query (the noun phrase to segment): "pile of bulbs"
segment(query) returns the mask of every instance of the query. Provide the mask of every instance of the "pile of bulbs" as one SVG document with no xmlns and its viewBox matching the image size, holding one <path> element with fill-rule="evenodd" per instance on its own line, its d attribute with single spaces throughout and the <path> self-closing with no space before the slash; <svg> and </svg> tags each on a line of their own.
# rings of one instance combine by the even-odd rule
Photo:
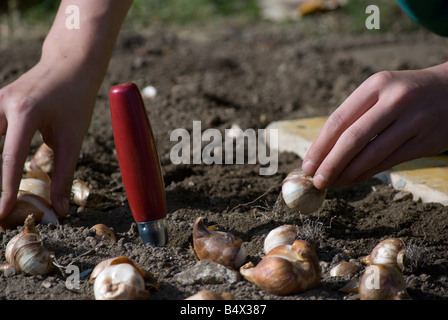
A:
<svg viewBox="0 0 448 320">
<path fill-rule="evenodd" d="M 35 227 L 36 223 L 53 224 L 59 224 L 58 217 L 52 207 L 50 199 L 50 175 L 53 170 L 53 152 L 46 144 L 42 144 L 34 155 L 32 159 L 25 164 L 26 177 L 22 179 L 20 184 L 16 202 L 9 216 L 0 222 L 0 231 L 4 231 L 10 229 L 23 225 L 22 231 L 8 242 L 5 253 L 8 264 L 0 266 L 0 271 L 4 271 L 9 269 L 31 275 L 41 275 L 49 273 L 53 270 L 55 263 L 55 258 L 54 253 L 46 249 L 40 236 Z M 84 206 L 90 191 L 83 181 L 74 181 L 72 190 L 74 194 L 74 202 L 80 206 Z"/>
<path fill-rule="evenodd" d="M 251 261 L 243 265 L 247 255 L 247 251 L 241 239 L 229 232 L 214 231 L 214 226 L 209 227 L 205 226 L 203 218 L 199 216 L 194 223 L 193 230 L 193 248 L 198 260 L 209 260 L 223 265 L 232 269 L 239 270 L 244 278 L 267 292 L 278 295 L 288 295 L 306 291 L 316 287 L 321 279 L 321 271 L 318 258 L 311 244 L 306 241 L 297 239 L 298 227 L 291 225 L 284 225 L 274 229 L 267 236 L 264 243 L 264 258 L 255 266 Z M 325 200 L 326 190 L 319 190 L 314 187 L 311 177 L 307 176 L 300 170 L 296 169 L 289 173 L 282 184 L 282 196 L 288 207 L 301 214 L 309 214 L 317 210 Z"/>
<path fill-rule="evenodd" d="M 214 226 L 207 227 L 202 217 L 195 219 L 193 230 L 193 245 L 195 254 L 199 260 L 209 260 L 231 269 L 238 270 L 245 279 L 267 292 L 281 296 L 299 293 L 315 288 L 321 281 L 321 271 L 318 258 L 312 245 L 306 241 L 298 239 L 299 227 L 292 225 L 282 225 L 270 231 L 264 242 L 264 257 L 256 266 L 251 262 L 244 264 L 247 256 L 247 251 L 241 238 L 229 232 L 216 231 Z M 0 272 L 10 268 L 30 275 L 47 274 L 53 270 L 55 263 L 54 253 L 46 249 L 35 227 L 36 222 L 58 223 L 57 218 L 51 207 L 49 200 L 49 179 L 47 173 L 52 171 L 52 158 L 50 149 L 44 144 L 27 165 L 28 177 L 22 180 L 17 203 L 12 214 L 16 220 L 1 224 L 2 228 L 17 226 L 23 221 L 24 229 L 8 243 L 5 254 L 8 264 L 0 266 Z M 380 242 L 367 257 L 361 257 L 361 262 L 367 266 L 356 288 L 361 300 L 375 300 L 410 299 L 402 276 L 405 247 L 401 239 L 391 238 Z M 93 270 L 89 281 L 94 284 L 94 294 L 96 300 L 121 300 L 142 299 L 148 297 L 148 292 L 145 288 L 145 281 L 154 277 L 151 273 L 142 269 L 134 261 L 124 256 L 103 260 Z M 326 190 L 319 190 L 315 188 L 310 177 L 305 176 L 300 170 L 293 170 L 285 179 L 282 185 L 282 195 L 287 206 L 302 214 L 308 214 L 318 209 L 322 204 L 326 195 Z M 117 242 L 113 231 L 105 225 L 99 224 L 92 228 L 96 237 L 102 241 Z M 73 188 L 75 195 L 75 202 L 81 206 L 85 205 L 89 191 L 85 183 L 75 182 Z M 218 294 L 204 290 L 186 299 L 237 299 L 232 293 Z M 342 275 L 351 267 L 349 263 L 331 271 L 331 275 Z"/>
<path fill-rule="evenodd" d="M 297 239 L 298 227 L 291 225 L 284 225 L 274 229 L 267 236 L 264 243 L 264 258 L 255 266 L 251 261 L 243 265 L 247 256 L 247 252 L 241 239 L 229 232 L 215 231 L 213 227 L 205 227 L 202 216 L 195 220 L 193 228 L 193 247 L 198 260 L 209 260 L 235 270 L 239 270 L 243 277 L 267 292 L 278 295 L 290 295 L 311 289 L 317 286 L 321 278 L 319 260 L 313 248 L 307 241 Z"/>
<path fill-rule="evenodd" d="M 29 275 L 44 275 L 50 273 L 56 266 L 61 267 L 55 260 L 55 256 L 53 252 L 44 247 L 43 241 L 35 227 L 36 223 L 53 224 L 59 224 L 58 218 L 51 205 L 50 196 L 50 175 L 53 170 L 53 152 L 46 144 L 42 144 L 31 160 L 25 164 L 26 177 L 21 180 L 16 203 L 11 213 L 0 223 L 0 232 L 23 225 L 23 230 L 8 242 L 5 252 L 5 256 L 8 263 L 0 266 L 0 271 L 22 272 Z M 145 288 L 145 281 L 153 276 L 128 258 L 123 256 L 104 260 L 93 269 L 90 282 L 94 284 L 94 294 L 96 300 L 125 300 L 142 299 L 148 296 L 148 292 Z M 86 183 L 80 180 L 75 180 L 72 186 L 73 202 L 81 208 L 85 207 L 90 191 Z M 90 228 L 99 241 L 116 242 L 115 234 L 111 229 L 103 224 L 98 224 Z"/>
<path fill-rule="evenodd" d="M 195 222 L 193 228 L 193 245 L 196 256 L 201 260 L 206 259 L 223 265 L 229 268 L 239 270 L 244 278 L 267 292 L 282 296 L 306 291 L 315 288 L 321 280 L 321 271 L 318 258 L 311 244 L 303 240 L 298 240 L 299 227 L 292 225 L 282 225 L 270 231 L 264 242 L 264 258 L 255 266 L 251 261 L 243 265 L 247 252 L 241 239 L 231 233 L 216 231 L 214 226 L 208 227 L 204 226 L 203 217 L 198 217 Z M 361 300 L 394 300 L 409 299 L 402 273 L 404 269 L 403 263 L 405 248 L 402 239 L 390 238 L 379 243 L 368 256 L 360 258 L 360 262 L 367 265 L 361 278 L 350 292 L 358 292 Z M 312 182 L 312 178 L 307 176 L 300 170 L 295 169 L 289 173 L 282 184 L 282 196 L 288 207 L 301 214 L 309 214 L 319 209 L 325 199 L 326 191 L 315 188 Z M 343 262 L 331 270 L 330 276 L 340 276 L 351 275 L 358 269 L 353 263 Z"/>
</svg>

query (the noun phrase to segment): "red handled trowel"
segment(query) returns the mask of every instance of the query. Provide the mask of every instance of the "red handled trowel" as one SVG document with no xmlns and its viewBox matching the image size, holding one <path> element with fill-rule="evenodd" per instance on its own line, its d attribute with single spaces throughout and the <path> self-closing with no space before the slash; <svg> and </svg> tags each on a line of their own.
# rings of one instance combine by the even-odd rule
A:
<svg viewBox="0 0 448 320">
<path fill-rule="evenodd" d="M 168 243 L 168 231 L 166 217 L 167 210 L 166 197 L 162 173 L 156 145 L 151 127 L 140 91 L 134 83 L 124 83 L 112 87 L 110 91 L 110 108 L 114 138 L 118 161 L 126 194 L 132 214 L 137 224 L 140 235 L 144 243 L 149 243 L 155 246 L 162 246 Z"/>
</svg>

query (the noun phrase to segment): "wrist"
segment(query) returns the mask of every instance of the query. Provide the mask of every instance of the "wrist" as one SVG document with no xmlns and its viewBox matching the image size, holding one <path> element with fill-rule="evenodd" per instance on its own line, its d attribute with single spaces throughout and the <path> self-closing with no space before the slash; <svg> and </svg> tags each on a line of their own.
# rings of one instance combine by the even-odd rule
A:
<svg viewBox="0 0 448 320">
<path fill-rule="evenodd" d="M 110 60 L 121 25 L 132 0 L 98 0 L 94 1 L 62 0 L 54 22 L 51 29 L 43 43 L 41 61 L 47 63 L 53 67 L 69 68 L 69 72 L 81 73 L 89 77 L 96 83 L 102 82 Z M 66 22 L 68 17 L 66 13 L 66 7 L 72 5 L 77 7 L 79 11 L 79 28 L 68 28 Z"/>
</svg>

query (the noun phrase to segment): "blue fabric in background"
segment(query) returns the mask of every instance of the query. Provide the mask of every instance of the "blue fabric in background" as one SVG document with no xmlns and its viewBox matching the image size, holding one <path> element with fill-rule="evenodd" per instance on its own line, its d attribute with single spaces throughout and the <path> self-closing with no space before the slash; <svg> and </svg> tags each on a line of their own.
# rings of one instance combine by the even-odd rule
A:
<svg viewBox="0 0 448 320">
<path fill-rule="evenodd" d="M 396 0 L 404 12 L 412 19 L 435 34 L 443 36 L 448 36 L 448 0 Z"/>
</svg>

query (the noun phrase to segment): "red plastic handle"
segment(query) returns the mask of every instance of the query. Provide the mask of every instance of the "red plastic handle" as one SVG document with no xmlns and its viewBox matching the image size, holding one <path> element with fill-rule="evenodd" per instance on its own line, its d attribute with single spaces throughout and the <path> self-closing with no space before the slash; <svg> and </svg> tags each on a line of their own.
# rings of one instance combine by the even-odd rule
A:
<svg viewBox="0 0 448 320">
<path fill-rule="evenodd" d="M 124 83 L 110 88 L 110 108 L 116 151 L 125 190 L 133 216 L 136 222 L 147 222 L 157 220 L 165 217 L 167 210 L 165 189 L 157 150 L 153 134 L 140 91 L 134 83 Z"/>
</svg>

